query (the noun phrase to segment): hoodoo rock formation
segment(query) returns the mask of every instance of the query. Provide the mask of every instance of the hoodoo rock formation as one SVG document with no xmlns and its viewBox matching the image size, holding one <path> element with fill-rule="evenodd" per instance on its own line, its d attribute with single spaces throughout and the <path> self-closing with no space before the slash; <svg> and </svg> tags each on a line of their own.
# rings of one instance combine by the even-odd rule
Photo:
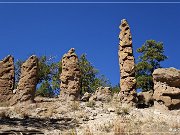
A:
<svg viewBox="0 0 180 135">
<path fill-rule="evenodd" d="M 121 102 L 128 105 L 133 106 L 135 105 L 137 99 L 136 98 L 136 93 L 135 86 L 136 88 L 135 70 L 134 71 L 135 64 L 135 60 L 133 55 L 132 42 L 132 38 L 129 25 L 125 19 L 123 19 L 122 21 L 121 19 L 121 24 L 119 28 L 120 28 L 121 31 L 119 37 L 120 41 L 119 45 L 119 49 L 118 53 L 119 57 L 120 75 L 121 73 L 120 82 L 120 87 L 121 89 L 120 94 Z"/>
<path fill-rule="evenodd" d="M 7 102 L 11 97 L 13 93 L 14 86 L 15 74 L 14 62 L 14 58 L 10 55 L 9 55 L 6 57 L 1 61 L 0 62 L 0 102 Z"/>
<path fill-rule="evenodd" d="M 174 68 L 158 68 L 160 69 L 156 69 L 153 73 L 154 87 L 154 92 L 153 97 L 156 102 L 156 104 L 154 105 L 160 104 L 164 105 L 169 109 L 180 109 L 180 70 L 178 70 Z"/>
<path fill-rule="evenodd" d="M 18 84 L 16 93 L 11 100 L 11 105 L 13 105 L 19 102 L 26 102 L 24 101 L 34 102 L 34 96 L 36 88 L 37 82 L 38 66 L 38 58 L 34 55 L 32 55 L 32 56 L 27 59 L 29 60 L 27 60 L 22 64 L 21 69 L 21 74 L 20 79 Z"/>
<path fill-rule="evenodd" d="M 80 90 L 80 76 L 81 76 L 78 62 L 78 58 L 76 54 L 75 53 L 75 49 L 73 48 L 71 48 L 66 55 L 65 53 L 62 59 L 62 72 L 60 76 L 61 83 L 60 85 L 61 93 L 60 98 L 67 100 L 77 100 L 79 98 Z"/>
</svg>

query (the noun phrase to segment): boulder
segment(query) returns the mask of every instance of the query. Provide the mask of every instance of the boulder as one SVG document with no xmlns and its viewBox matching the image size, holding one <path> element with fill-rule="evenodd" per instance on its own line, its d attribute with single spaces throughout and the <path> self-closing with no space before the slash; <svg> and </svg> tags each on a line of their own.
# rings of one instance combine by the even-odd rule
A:
<svg viewBox="0 0 180 135">
<path fill-rule="evenodd" d="M 162 69 L 164 68 L 158 68 L 160 69 L 156 69 L 153 73 L 154 88 L 154 92 L 153 97 L 156 102 L 156 104 L 162 104 L 167 107 L 167 109 L 171 110 L 176 109 L 180 109 L 180 70 L 178 70 L 174 68 L 168 68 Z"/>
<path fill-rule="evenodd" d="M 91 100 L 98 101 L 110 101 L 112 97 L 112 96 L 111 92 L 110 87 L 101 87 L 97 88 L 97 89 L 94 94 L 95 95 L 92 95 L 89 99 L 89 101 L 93 101 Z"/>
<path fill-rule="evenodd" d="M 159 82 L 166 83 L 168 86 L 173 87 L 180 88 L 180 70 L 178 70 L 174 68 L 158 68 L 160 69 L 156 69 L 153 73 L 153 78 L 155 82 Z"/>
</svg>

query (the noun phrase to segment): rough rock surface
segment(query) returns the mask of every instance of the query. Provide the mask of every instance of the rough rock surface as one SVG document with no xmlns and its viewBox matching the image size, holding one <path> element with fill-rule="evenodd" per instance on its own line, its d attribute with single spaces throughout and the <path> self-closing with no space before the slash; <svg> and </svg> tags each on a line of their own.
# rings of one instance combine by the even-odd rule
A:
<svg viewBox="0 0 180 135">
<path fill-rule="evenodd" d="M 23 63 L 21 67 L 21 71 L 20 80 L 19 80 L 17 88 L 16 93 L 11 100 L 11 105 L 13 105 L 19 102 L 30 101 L 30 102 L 34 102 L 34 96 L 36 88 L 37 82 L 38 63 L 38 58 L 34 55 L 32 55 L 32 56 L 27 59 L 29 60 L 25 60 L 27 61 Z"/>
<path fill-rule="evenodd" d="M 67 100 L 75 100 L 79 99 L 80 89 L 80 71 L 78 63 L 78 58 L 76 54 L 75 53 L 75 49 L 73 48 L 71 48 L 66 55 L 65 53 L 62 59 L 62 72 L 60 76 L 61 83 L 60 86 L 61 91 L 60 96 L 60 98 Z"/>
<path fill-rule="evenodd" d="M 164 105 L 169 109 L 180 109 L 180 70 L 178 70 L 174 68 L 168 68 L 162 69 L 164 68 L 158 68 L 160 69 L 156 69 L 153 73 L 154 87 L 154 92 L 153 97 L 157 103 Z"/>
<path fill-rule="evenodd" d="M 89 101 L 93 101 L 91 100 L 98 101 L 109 101 L 112 97 L 111 90 L 110 92 L 110 87 L 99 87 L 98 89 L 97 87 L 96 93 L 95 91 L 94 95 L 92 95 L 89 99 Z"/>
<path fill-rule="evenodd" d="M 153 78 L 156 82 L 161 81 L 159 82 L 165 83 L 170 86 L 173 87 L 175 87 L 180 88 L 180 70 L 178 70 L 174 68 L 159 68 L 161 69 L 156 69 L 153 73 Z"/>
<path fill-rule="evenodd" d="M 154 105 L 153 92 L 153 90 L 150 91 L 137 93 L 139 94 L 137 94 L 138 99 L 138 103 L 137 107 L 142 108 L 150 107 L 150 106 Z"/>
<path fill-rule="evenodd" d="M 86 92 L 81 99 L 81 101 L 89 101 L 90 96 L 91 98 L 91 93 Z"/>
<path fill-rule="evenodd" d="M 127 104 L 131 106 L 134 106 L 137 100 L 136 97 L 136 93 L 135 86 L 136 88 L 135 70 L 134 71 L 135 64 L 135 60 L 133 55 L 132 42 L 132 38 L 129 25 L 125 19 L 121 20 L 120 30 L 121 30 L 119 37 L 120 41 L 119 46 L 119 52 L 118 50 L 119 60 L 120 72 L 121 76 L 120 81 L 120 89 L 121 87 L 120 95 L 122 103 Z"/>
<path fill-rule="evenodd" d="M 15 75 L 14 62 L 14 58 L 11 56 L 9 55 L 6 57 L 1 61 L 0 62 L 0 102 L 7 102 L 11 97 L 13 93 L 14 85 Z"/>
</svg>

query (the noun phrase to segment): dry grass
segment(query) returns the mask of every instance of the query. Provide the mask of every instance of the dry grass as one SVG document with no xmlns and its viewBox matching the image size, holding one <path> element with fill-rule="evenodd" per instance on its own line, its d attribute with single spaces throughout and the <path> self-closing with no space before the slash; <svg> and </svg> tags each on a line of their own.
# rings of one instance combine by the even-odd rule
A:
<svg viewBox="0 0 180 135">
<path fill-rule="evenodd" d="M 86 128 L 84 134 L 85 135 L 93 135 L 93 134 L 90 130 L 89 126 L 87 127 Z"/>
<path fill-rule="evenodd" d="M 9 105 L 9 103 L 5 102 L 0 102 L 0 107 L 8 107 Z"/>
<path fill-rule="evenodd" d="M 95 101 L 94 102 L 93 100 L 88 102 L 87 101 L 86 106 L 89 107 L 93 108 L 95 105 L 96 104 Z"/>
<path fill-rule="evenodd" d="M 123 107 L 119 106 L 118 108 L 117 106 L 115 110 L 116 114 L 121 115 L 128 115 L 130 112 L 130 108 L 126 107 Z"/>
<path fill-rule="evenodd" d="M 87 115 L 85 111 L 83 110 L 79 110 L 75 112 L 75 113 L 76 118 L 80 118 L 79 119 L 87 117 Z"/>
<path fill-rule="evenodd" d="M 0 111 L 0 118 L 6 118 L 7 117 L 7 113 L 4 111 Z"/>
<path fill-rule="evenodd" d="M 70 107 L 72 111 L 76 111 L 80 109 L 80 105 L 79 101 L 73 101 L 70 103 Z"/>
<path fill-rule="evenodd" d="M 113 123 L 109 121 L 110 122 L 105 123 L 102 125 L 100 125 L 99 129 L 101 130 L 99 131 L 106 132 L 111 132 L 114 126 L 114 124 Z"/>
<path fill-rule="evenodd" d="M 111 102 L 113 100 L 112 97 L 110 97 L 106 98 L 107 99 L 103 102 L 107 103 Z"/>
<path fill-rule="evenodd" d="M 130 134 L 135 135 L 141 135 L 141 133 L 140 126 L 141 126 L 140 122 L 134 121 L 132 120 L 134 119 L 130 119 L 128 118 L 123 117 L 119 119 L 114 122 L 114 126 L 113 129 L 114 135 L 132 135 Z"/>
<path fill-rule="evenodd" d="M 77 133 L 75 129 L 72 129 L 68 131 L 62 133 L 62 135 L 77 135 Z"/>
<path fill-rule="evenodd" d="M 120 118 L 121 119 L 117 119 L 114 123 L 114 125 L 113 129 L 114 135 L 126 135 L 125 130 L 125 125 L 124 121 Z"/>
</svg>

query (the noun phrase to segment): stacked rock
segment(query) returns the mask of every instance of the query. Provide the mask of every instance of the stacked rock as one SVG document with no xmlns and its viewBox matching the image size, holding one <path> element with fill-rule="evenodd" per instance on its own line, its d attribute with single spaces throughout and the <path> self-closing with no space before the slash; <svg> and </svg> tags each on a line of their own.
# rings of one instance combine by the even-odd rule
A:
<svg viewBox="0 0 180 135">
<path fill-rule="evenodd" d="M 8 102 L 11 97 L 13 93 L 15 78 L 15 73 L 14 62 L 14 58 L 10 55 L 9 55 L 6 57 L 1 61 L 0 62 L 0 102 Z"/>
<path fill-rule="evenodd" d="M 60 93 L 60 97 L 61 99 L 70 100 L 75 100 L 79 99 L 80 91 L 80 76 L 81 78 L 80 70 L 78 62 L 78 58 L 76 54 L 75 53 L 75 49 L 73 48 L 71 48 L 66 55 L 65 53 L 62 59 L 62 72 L 60 76 L 61 83 L 60 86 L 61 91 Z"/>
<path fill-rule="evenodd" d="M 29 59 L 24 62 L 21 67 L 21 71 L 20 80 L 19 80 L 16 92 L 16 94 L 12 97 L 11 101 L 11 105 L 13 105 L 20 102 L 24 102 L 28 101 L 30 102 L 34 102 L 34 97 L 36 89 L 38 73 L 38 58 L 34 55 L 32 55 Z"/>
<path fill-rule="evenodd" d="M 120 29 L 121 31 L 119 37 L 120 41 L 119 45 L 119 49 L 118 53 L 119 57 L 120 75 L 121 75 L 120 80 L 120 87 L 121 91 L 120 92 L 121 102 L 125 104 L 127 104 L 131 106 L 134 106 L 137 101 L 136 94 L 136 88 L 135 69 L 135 60 L 133 55 L 132 42 L 132 38 L 129 25 L 125 19 L 124 19 L 122 20 L 121 21 Z"/>
</svg>

